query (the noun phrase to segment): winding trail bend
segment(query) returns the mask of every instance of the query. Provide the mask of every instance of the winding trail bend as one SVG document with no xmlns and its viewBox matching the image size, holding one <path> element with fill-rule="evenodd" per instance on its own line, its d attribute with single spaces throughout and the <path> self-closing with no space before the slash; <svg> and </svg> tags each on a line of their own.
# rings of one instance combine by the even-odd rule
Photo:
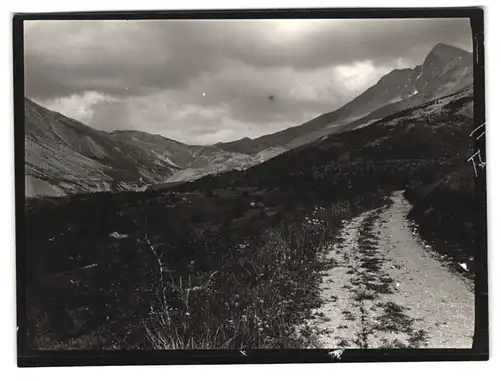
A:
<svg viewBox="0 0 500 380">
<path fill-rule="evenodd" d="M 472 284 L 452 273 L 420 239 L 406 218 L 411 206 L 400 191 L 392 194 L 392 205 L 368 211 L 346 223 L 341 231 L 341 240 L 326 253 L 326 258 L 334 264 L 324 274 L 321 287 L 324 304 L 313 312 L 313 318 L 306 322 L 318 338 L 318 345 L 322 348 L 471 348 L 474 324 L 474 293 Z"/>
</svg>

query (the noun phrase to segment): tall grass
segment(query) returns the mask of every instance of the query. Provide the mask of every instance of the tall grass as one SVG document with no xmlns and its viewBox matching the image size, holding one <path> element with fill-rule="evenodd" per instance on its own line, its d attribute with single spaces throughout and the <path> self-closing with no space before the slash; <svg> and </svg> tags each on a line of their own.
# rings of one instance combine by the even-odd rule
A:
<svg viewBox="0 0 500 380">
<path fill-rule="evenodd" d="M 321 304 L 319 286 L 321 279 L 320 272 L 329 264 L 320 253 L 328 249 L 335 237 L 343 219 L 351 217 L 366 208 L 367 200 L 360 197 L 349 201 L 338 202 L 326 207 L 313 207 L 303 213 L 302 217 L 291 222 L 283 222 L 263 232 L 261 236 L 253 241 L 242 241 L 225 253 L 218 268 L 200 273 L 193 270 L 181 276 L 174 276 L 165 271 L 164 259 L 168 254 L 157 252 L 151 245 L 151 253 L 156 256 L 158 263 L 158 286 L 156 290 L 156 305 L 152 307 L 144 326 L 151 345 L 156 349 L 196 349 L 219 348 L 235 349 L 258 348 L 298 348 L 310 346 L 314 338 L 308 332 L 298 333 L 297 328 L 315 307 Z M 190 269 L 197 263 L 191 262 Z"/>
</svg>

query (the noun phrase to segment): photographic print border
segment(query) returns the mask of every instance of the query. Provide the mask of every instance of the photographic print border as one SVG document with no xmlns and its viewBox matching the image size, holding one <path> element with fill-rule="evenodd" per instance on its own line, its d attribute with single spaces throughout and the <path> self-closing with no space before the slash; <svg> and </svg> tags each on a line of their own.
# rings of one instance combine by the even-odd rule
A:
<svg viewBox="0 0 500 380">
<path fill-rule="evenodd" d="M 53 366 L 142 365 L 217 364 L 323 363 L 328 362 L 374 362 L 451 361 L 487 360 L 489 356 L 488 335 L 487 227 L 486 214 L 486 169 L 476 176 L 475 190 L 476 210 L 485 210 L 476 214 L 477 271 L 475 278 L 475 331 L 473 347 L 469 349 L 347 349 L 342 352 L 327 350 L 302 350 L 296 349 L 276 350 L 260 349 L 240 351 L 236 350 L 212 350 L 132 351 L 85 351 L 81 350 L 59 351 L 28 350 L 26 346 L 25 305 L 26 298 L 25 279 L 25 234 L 24 213 L 25 191 L 24 173 L 25 169 L 24 132 L 24 68 L 23 22 L 29 20 L 88 20 L 217 19 L 291 19 L 302 18 L 343 19 L 400 18 L 469 18 L 473 35 L 474 75 L 474 126 L 483 126 L 485 122 L 484 24 L 483 9 L 476 7 L 464 8 L 398 8 L 330 9 L 217 10 L 155 11 L 43 13 L 17 14 L 13 15 L 13 43 L 15 154 L 16 250 L 17 320 L 17 350 L 19 367 Z M 485 138 L 474 140 L 476 150 L 486 151 Z"/>
</svg>

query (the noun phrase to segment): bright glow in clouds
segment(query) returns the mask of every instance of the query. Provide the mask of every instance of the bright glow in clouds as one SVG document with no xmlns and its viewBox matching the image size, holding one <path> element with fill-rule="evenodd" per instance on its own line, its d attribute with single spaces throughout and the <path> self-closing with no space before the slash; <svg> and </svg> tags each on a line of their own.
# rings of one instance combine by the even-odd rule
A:
<svg viewBox="0 0 500 380">
<path fill-rule="evenodd" d="M 335 70 L 339 78 L 346 86 L 349 92 L 360 92 L 362 91 L 371 85 L 375 84 L 384 74 L 386 74 L 394 68 L 383 66 L 379 67 L 375 67 L 371 61 L 366 61 L 364 62 L 356 62 L 350 65 L 339 65 Z"/>
<path fill-rule="evenodd" d="M 100 103 L 106 101 L 113 101 L 112 97 L 93 91 L 87 91 L 82 94 L 74 94 L 67 97 L 64 97 L 47 100 L 47 101 L 35 99 L 38 103 L 47 108 L 60 113 L 68 117 L 80 121 L 85 124 L 89 123 L 92 119 L 95 111 L 94 107 Z"/>
</svg>

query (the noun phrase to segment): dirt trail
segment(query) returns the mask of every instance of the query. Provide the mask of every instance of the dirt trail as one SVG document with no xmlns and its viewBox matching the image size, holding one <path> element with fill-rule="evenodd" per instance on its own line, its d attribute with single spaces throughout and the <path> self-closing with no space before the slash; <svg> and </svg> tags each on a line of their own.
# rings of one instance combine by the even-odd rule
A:
<svg viewBox="0 0 500 380">
<path fill-rule="evenodd" d="M 357 217 L 345 224 L 341 232 L 341 243 L 337 243 L 325 256 L 336 264 L 324 273 L 322 285 L 323 305 L 313 313 L 313 319 L 307 321 L 318 337 L 320 348 L 396 348 L 400 347 L 441 348 L 471 348 L 474 319 L 474 292 L 470 283 L 450 272 L 446 266 L 436 259 L 437 255 L 421 242 L 417 234 L 411 228 L 406 217 L 412 206 L 404 198 L 401 192 L 394 192 L 391 198 L 393 202 L 390 206 L 372 210 Z"/>
</svg>

